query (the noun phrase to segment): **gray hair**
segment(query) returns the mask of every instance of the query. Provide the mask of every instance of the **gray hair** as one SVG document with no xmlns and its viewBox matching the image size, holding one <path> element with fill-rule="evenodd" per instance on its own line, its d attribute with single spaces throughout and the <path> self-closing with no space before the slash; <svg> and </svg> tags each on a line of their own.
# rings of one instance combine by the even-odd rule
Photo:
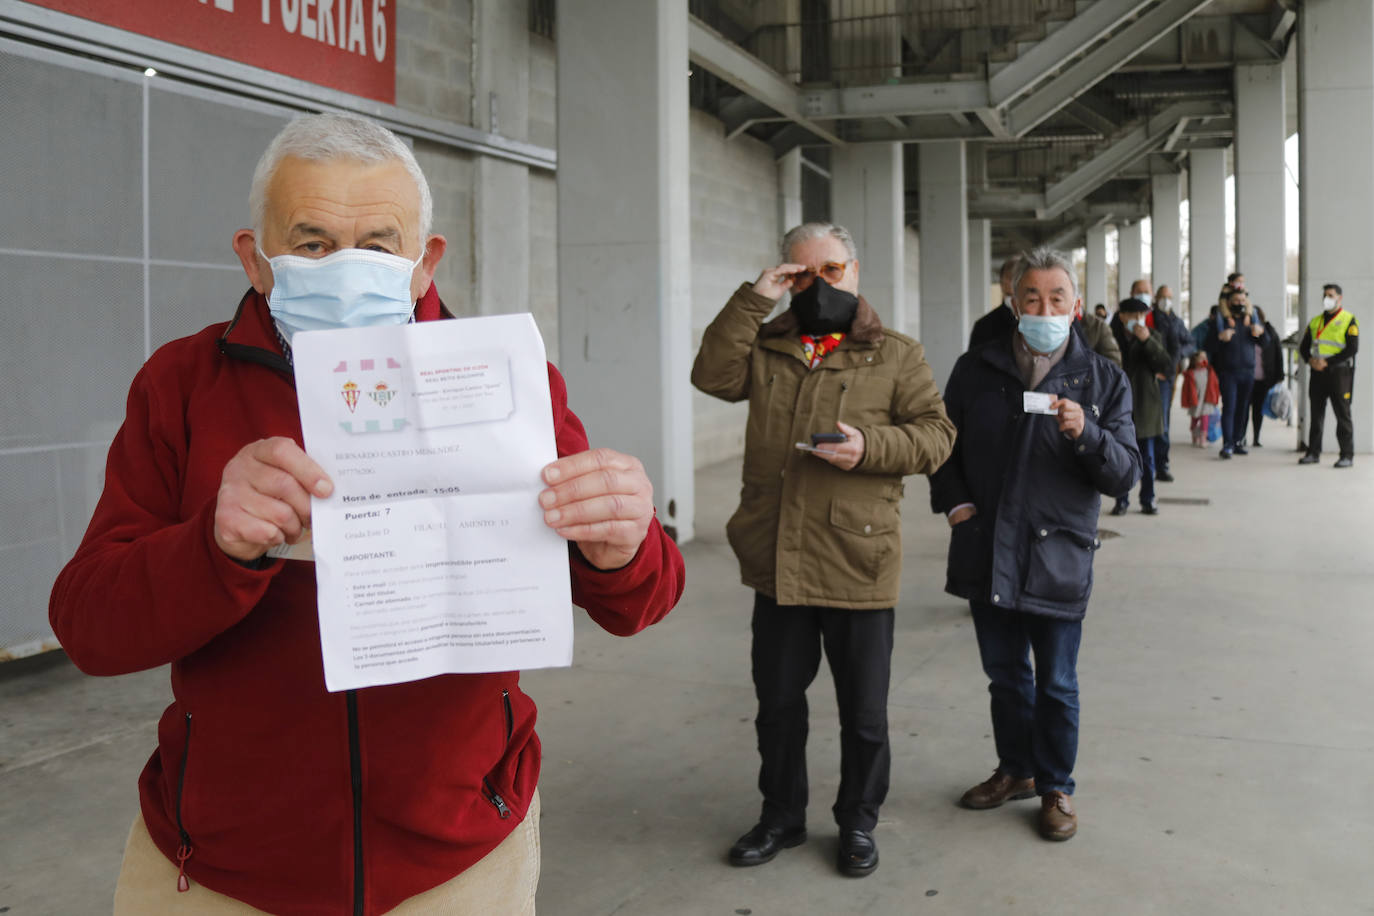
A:
<svg viewBox="0 0 1374 916">
<path fill-rule="evenodd" d="M 849 231 L 843 227 L 826 221 L 817 221 L 802 224 L 788 231 L 783 237 L 780 244 L 780 257 L 783 262 L 788 262 L 791 257 L 791 251 L 798 244 L 815 239 L 833 237 L 842 243 L 846 249 L 849 260 L 857 260 L 857 249 Z"/>
<path fill-rule="evenodd" d="M 429 185 L 412 152 L 396 134 L 376 122 L 358 115 L 343 113 L 303 114 L 293 119 L 276 135 L 262 155 L 255 168 L 249 198 L 250 210 L 255 230 L 261 235 L 265 216 L 267 188 L 283 158 L 289 156 L 315 161 L 349 159 L 368 164 L 399 161 L 415 181 L 420 196 L 420 241 L 422 245 L 429 235 L 433 216 L 433 201 Z"/>
<path fill-rule="evenodd" d="M 1046 270 L 1059 269 L 1064 271 L 1070 280 L 1075 302 L 1079 297 L 1079 292 L 1077 274 L 1070 258 L 1062 252 L 1047 246 L 1041 246 L 1020 255 L 1013 279 L 1013 291 L 1017 290 L 1023 277 L 1031 270 Z"/>
</svg>

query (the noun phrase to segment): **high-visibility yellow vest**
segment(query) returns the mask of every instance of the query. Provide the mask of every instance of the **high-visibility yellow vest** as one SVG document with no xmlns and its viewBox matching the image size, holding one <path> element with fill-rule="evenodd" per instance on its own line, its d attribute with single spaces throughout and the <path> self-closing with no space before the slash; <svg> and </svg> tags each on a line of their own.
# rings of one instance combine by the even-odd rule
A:
<svg viewBox="0 0 1374 916">
<path fill-rule="evenodd" d="M 1343 308 L 1328 320 L 1323 312 L 1310 321 L 1309 328 L 1312 340 L 1312 356 L 1328 359 L 1345 349 L 1347 334 L 1354 320 L 1354 316 Z"/>
</svg>

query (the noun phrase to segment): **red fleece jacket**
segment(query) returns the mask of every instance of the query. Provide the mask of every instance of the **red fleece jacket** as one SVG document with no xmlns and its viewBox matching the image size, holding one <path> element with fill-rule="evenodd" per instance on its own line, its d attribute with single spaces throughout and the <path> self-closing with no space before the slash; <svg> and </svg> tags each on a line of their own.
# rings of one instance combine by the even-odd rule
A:
<svg viewBox="0 0 1374 916">
<path fill-rule="evenodd" d="M 274 435 L 302 439 L 292 376 L 277 342 L 264 298 L 249 290 L 234 320 L 161 347 L 134 378 L 126 418 L 110 449 L 104 491 L 82 544 L 56 581 L 50 603 L 50 623 L 75 664 L 90 674 L 116 675 L 170 663 L 173 701 L 160 720 L 158 746 L 139 779 L 142 813 L 157 847 L 195 882 L 276 914 L 378 914 L 461 873 L 498 845 L 525 816 L 541 765 L 534 703 L 518 688 L 519 672 L 440 676 L 416 682 L 330 694 L 323 681 L 313 567 L 283 560 L 257 571 L 232 562 L 213 542 L 213 515 L 223 467 L 246 443 Z M 630 635 L 661 619 L 679 599 L 685 575 L 681 555 L 655 520 L 634 562 L 619 571 L 599 572 L 570 550 L 573 600 L 612 634 Z M 588 448 L 583 426 L 567 407 L 565 382 L 548 366 L 558 453 L 565 456 Z M 432 286 L 416 310 L 421 321 L 439 318 L 443 307 Z"/>
</svg>

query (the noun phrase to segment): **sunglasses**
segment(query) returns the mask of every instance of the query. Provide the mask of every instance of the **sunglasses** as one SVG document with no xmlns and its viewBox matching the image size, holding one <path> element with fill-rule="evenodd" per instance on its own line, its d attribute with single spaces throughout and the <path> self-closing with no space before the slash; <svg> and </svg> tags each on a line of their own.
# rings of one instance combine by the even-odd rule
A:
<svg viewBox="0 0 1374 916">
<path fill-rule="evenodd" d="M 818 276 L 825 280 L 828 284 L 834 285 L 843 279 L 846 271 L 846 263 L 830 261 L 816 268 L 807 268 L 792 275 L 794 284 L 803 285 L 809 284 Z"/>
</svg>

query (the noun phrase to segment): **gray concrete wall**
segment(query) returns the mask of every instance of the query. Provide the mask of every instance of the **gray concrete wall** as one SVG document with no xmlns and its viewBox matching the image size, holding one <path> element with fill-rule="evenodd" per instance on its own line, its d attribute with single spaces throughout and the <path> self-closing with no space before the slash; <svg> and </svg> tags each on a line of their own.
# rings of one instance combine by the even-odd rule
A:
<svg viewBox="0 0 1374 916">
<path fill-rule="evenodd" d="M 527 310 L 534 314 L 551 360 L 558 361 L 556 230 L 556 178 L 552 173 L 507 162 L 497 162 L 422 140 L 415 143 L 416 156 L 429 179 L 435 203 L 434 228 L 448 239 L 448 251 L 435 279 L 444 302 L 459 316 Z M 556 56 L 553 41 L 529 33 L 523 7 L 496 0 L 477 0 L 476 105 L 473 98 L 473 0 L 403 0 L 398 7 L 397 106 L 419 113 L 551 148 L 556 140 Z"/>
<path fill-rule="evenodd" d="M 727 141 L 721 121 L 694 109 L 690 121 L 692 293 L 693 353 L 699 347 L 702 333 L 741 282 L 755 280 L 761 270 L 778 262 L 778 189 L 776 165 L 767 145 L 743 135 Z M 742 454 L 746 405 L 728 403 L 693 391 L 695 464 L 699 467 Z"/>
</svg>

